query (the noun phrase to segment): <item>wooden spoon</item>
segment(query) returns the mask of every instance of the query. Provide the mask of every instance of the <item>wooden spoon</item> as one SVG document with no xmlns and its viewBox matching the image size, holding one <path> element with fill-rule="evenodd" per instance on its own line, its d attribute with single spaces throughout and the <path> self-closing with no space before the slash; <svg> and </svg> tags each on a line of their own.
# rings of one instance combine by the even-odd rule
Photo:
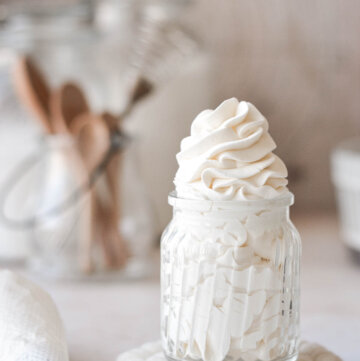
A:
<svg viewBox="0 0 360 361">
<path fill-rule="evenodd" d="M 109 192 L 105 198 L 96 193 L 94 187 L 90 191 L 92 208 L 91 212 L 92 216 L 93 232 L 93 237 L 85 243 L 84 250 L 83 269 L 87 270 L 92 269 L 91 264 L 91 256 L 92 240 L 98 231 L 104 254 L 105 263 L 108 268 L 117 268 L 123 266 L 126 262 L 128 256 L 126 244 L 119 233 L 118 226 L 119 213 L 116 207 L 118 204 L 115 200 L 117 196 L 117 192 L 109 185 Z M 84 114 L 74 119 L 71 130 L 76 136 L 79 151 L 89 175 L 93 173 L 94 169 L 103 161 L 110 148 L 110 130 L 103 118 L 92 114 Z M 95 229 L 95 224 L 100 225 L 100 229 Z"/>
<path fill-rule="evenodd" d="M 55 93 L 51 104 L 54 115 L 54 123 L 58 132 L 68 132 L 77 135 L 77 141 L 80 153 L 83 160 L 89 176 L 104 157 L 105 153 L 110 147 L 110 134 L 105 122 L 100 118 L 90 113 L 89 107 L 85 97 L 80 88 L 75 83 L 66 83 Z M 101 226 L 101 232 L 100 239 L 102 242 L 106 265 L 111 268 L 117 263 L 122 263 L 122 257 L 117 250 L 111 250 L 111 239 L 116 237 L 114 229 L 115 225 L 113 220 L 109 221 L 109 217 L 104 214 L 108 208 L 102 204 L 99 196 L 93 188 L 90 195 L 92 207 L 92 227 L 94 228 L 96 224 Z M 92 234 L 94 239 L 97 229 L 93 229 Z M 89 254 L 89 250 L 85 250 L 85 254 Z M 110 212 L 110 218 L 114 217 Z"/>
<path fill-rule="evenodd" d="M 105 222 L 109 225 L 107 226 L 112 232 L 112 236 L 117 256 L 117 265 L 122 266 L 126 263 L 129 253 L 126 243 L 122 236 L 118 226 L 121 219 L 121 201 L 120 182 L 122 169 L 123 155 L 121 151 L 119 151 L 112 156 L 106 169 L 106 177 L 110 193 L 110 209 L 104 208 L 102 212 L 105 216 Z M 122 114 L 118 117 L 108 112 L 101 113 L 101 117 L 111 133 L 122 131 L 121 130 L 121 122 L 131 111 L 136 103 L 149 94 L 153 88 L 151 84 L 144 78 L 138 77 L 131 90 L 128 102 Z"/>
<path fill-rule="evenodd" d="M 104 158 L 110 147 L 110 134 L 107 126 L 99 116 L 85 112 L 74 119 L 71 129 L 73 134 L 75 134 L 79 150 L 85 165 L 88 170 L 92 172 Z"/>
<path fill-rule="evenodd" d="M 15 87 L 19 97 L 25 106 L 34 116 L 39 122 L 41 126 L 46 133 L 51 134 L 55 132 L 52 126 L 50 108 L 50 95 L 51 91 L 46 81 L 44 76 L 34 63 L 30 59 L 28 56 L 22 56 L 17 59 L 14 68 L 13 75 Z"/>
<path fill-rule="evenodd" d="M 101 162 L 105 157 L 110 147 L 110 134 L 108 128 L 101 118 L 93 114 L 85 113 L 78 116 L 71 122 L 70 127 L 71 132 L 75 135 L 78 149 L 88 177 L 92 174 L 94 170 Z M 99 199 L 93 186 L 90 188 L 90 226 L 91 230 L 89 235 L 83 241 L 81 263 L 82 269 L 86 272 L 91 272 L 94 267 L 91 256 L 94 239 L 99 231 L 96 226 L 100 223 L 99 218 L 102 212 L 102 207 Z M 113 252 L 107 243 L 107 239 L 101 234 L 100 238 L 102 242 L 105 259 L 107 267 L 111 267 L 115 264 Z"/>
<path fill-rule="evenodd" d="M 58 90 L 56 90 L 51 98 L 51 103 L 50 105 L 53 116 L 53 125 L 55 132 L 60 133 L 66 133 L 70 131 L 72 121 L 76 118 L 82 114 L 89 113 L 90 109 L 85 96 L 80 87 L 74 83 L 68 82 L 61 86 Z"/>
<path fill-rule="evenodd" d="M 110 207 L 111 211 L 110 214 L 113 224 L 112 228 L 116 228 L 116 235 L 114 235 L 115 249 L 116 247 L 118 265 L 123 267 L 129 255 L 128 249 L 119 229 L 119 223 L 121 220 L 121 196 L 120 183 L 122 168 L 123 156 L 122 152 L 118 150 L 112 157 L 109 162 L 106 169 L 106 177 L 110 193 L 110 200 L 111 202 Z M 119 121 L 117 117 L 105 111 L 101 116 L 105 124 L 107 125 L 110 132 L 115 132 L 119 131 Z"/>
</svg>

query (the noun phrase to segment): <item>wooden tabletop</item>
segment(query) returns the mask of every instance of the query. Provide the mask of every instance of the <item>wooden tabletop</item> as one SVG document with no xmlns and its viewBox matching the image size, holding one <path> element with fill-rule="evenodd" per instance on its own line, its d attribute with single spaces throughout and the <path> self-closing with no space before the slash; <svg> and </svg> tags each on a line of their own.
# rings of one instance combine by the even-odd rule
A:
<svg viewBox="0 0 360 361">
<path fill-rule="evenodd" d="M 302 295 L 301 315 L 302 325 L 302 338 L 312 342 L 317 342 L 342 357 L 344 361 L 360 361 L 360 267 L 351 262 L 343 245 L 339 240 L 337 223 L 335 215 L 317 214 L 293 215 L 293 221 L 299 230 L 303 240 Z M 118 354 L 147 342 L 157 340 L 159 336 L 159 312 L 159 282 L 157 276 L 154 279 L 132 283 L 41 283 L 51 294 L 58 306 L 66 327 L 71 358 L 72 361 L 115 361 Z"/>
</svg>

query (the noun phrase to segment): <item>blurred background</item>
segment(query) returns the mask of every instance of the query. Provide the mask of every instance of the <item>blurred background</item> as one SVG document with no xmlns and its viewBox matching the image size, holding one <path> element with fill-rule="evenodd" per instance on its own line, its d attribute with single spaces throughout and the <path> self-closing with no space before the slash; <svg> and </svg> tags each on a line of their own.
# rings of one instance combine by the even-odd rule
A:
<svg viewBox="0 0 360 361">
<path fill-rule="evenodd" d="M 359 67 L 359 46 L 352 36 L 357 37 L 359 19 L 354 2 L 326 1 L 292 3 L 281 1 L 230 1 L 225 4 L 214 1 L 200 1 L 195 3 L 190 15 L 198 34 L 213 60 L 212 66 L 207 75 L 209 83 L 204 87 L 210 97 L 204 102 L 199 103 L 198 109 L 192 109 L 190 100 L 186 99 L 187 92 L 183 91 L 177 101 L 181 103 L 182 121 L 170 114 L 158 125 L 164 130 L 164 140 L 153 143 L 153 149 L 159 176 L 155 180 L 152 173 L 153 162 L 145 158 L 143 162 L 145 174 L 153 189 L 162 225 L 166 224 L 168 217 L 167 208 L 160 203 L 172 187 L 171 180 L 177 168 L 173 155 L 178 151 L 180 141 L 189 131 L 189 125 L 200 109 L 218 105 L 222 100 L 233 96 L 253 102 L 269 120 L 271 132 L 278 146 L 277 153 L 288 165 L 290 188 L 296 194 L 296 209 L 334 209 L 334 195 L 330 174 L 330 150 L 342 140 L 360 133 L 359 104 L 356 100 L 360 96 Z M 158 131 L 155 139 L 148 129 L 146 137 L 157 141 Z M 169 151 L 163 152 L 165 146 Z"/>
<path fill-rule="evenodd" d="M 115 219 L 115 226 L 95 218 L 100 230 L 109 229 L 130 241 L 129 264 L 116 277 L 142 278 L 153 271 L 152 255 L 156 252 L 160 234 L 172 217 L 167 199 L 177 167 L 175 156 L 182 138 L 188 135 L 192 120 L 203 109 L 216 107 L 223 99 L 234 97 L 252 102 L 268 119 L 271 133 L 278 147 L 275 152 L 283 159 L 289 169 L 289 188 L 295 195 L 294 217 L 304 241 L 304 292 L 308 296 L 303 306 L 308 316 L 303 323 L 307 334 L 347 355 L 343 360 L 356 361 L 360 355 L 355 349 L 355 323 L 350 320 L 355 313 L 359 322 L 359 269 L 345 250 L 350 248 L 355 257 L 360 250 L 360 51 L 359 43 L 360 21 L 359 3 L 355 1 L 326 0 L 293 2 L 278 0 L 273 1 L 155 0 L 84 0 L 24 1 L 0 1 L 0 195 L 2 219 L 0 226 L 0 257 L 4 264 L 29 264 L 41 274 L 72 277 L 79 272 L 71 266 L 86 246 L 77 245 L 79 237 L 90 240 L 89 227 L 93 216 L 86 211 L 94 200 L 103 214 Z M 121 259 L 106 261 L 106 242 L 98 243 L 91 252 L 95 264 L 84 270 L 105 279 L 110 277 L 106 266 Z M 71 116 L 79 106 L 79 94 L 86 97 L 85 113 L 98 117 L 108 128 L 93 132 L 95 138 L 86 138 L 88 119 L 80 121 Z M 80 152 L 80 167 L 78 151 L 82 133 L 87 141 L 106 145 L 95 154 Z M 113 160 L 100 167 L 114 141 L 115 134 L 120 135 L 120 145 Z M 325 337 L 320 331 L 326 324 L 344 331 L 346 340 L 336 344 L 336 334 L 330 331 Z M 95 195 L 81 186 L 98 173 Z M 328 296 L 342 288 L 343 297 L 330 306 Z M 34 66 L 51 94 L 44 97 Z M 116 126 L 112 128 L 103 116 L 104 111 L 115 117 Z M 65 96 L 68 82 L 76 87 L 75 95 Z M 104 230 L 106 239 L 120 236 Z M 347 307 L 348 315 L 335 319 Z M 103 130 L 111 137 L 98 139 Z M 133 96 L 138 86 L 142 97 Z M 321 318 L 319 312 L 325 309 L 327 313 Z M 122 347 L 133 345 L 128 339 Z M 56 125 L 54 129 L 47 128 L 48 123 Z"/>
</svg>

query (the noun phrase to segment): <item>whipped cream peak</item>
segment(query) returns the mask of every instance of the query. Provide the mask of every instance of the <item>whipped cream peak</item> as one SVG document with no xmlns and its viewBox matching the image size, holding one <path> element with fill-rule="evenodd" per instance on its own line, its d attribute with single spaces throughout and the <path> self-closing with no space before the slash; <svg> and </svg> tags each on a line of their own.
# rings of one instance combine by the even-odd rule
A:
<svg viewBox="0 0 360 361">
<path fill-rule="evenodd" d="M 215 110 L 204 110 L 195 118 L 191 126 L 191 134 L 181 141 L 181 151 L 176 155 L 179 167 L 174 181 L 178 197 L 195 199 L 226 200 L 270 199 L 287 192 L 287 169 L 279 157 L 271 152 L 277 147 L 274 141 L 268 132 L 268 122 L 255 106 L 248 102 L 244 101 L 239 102 L 235 97 L 222 102 Z"/>
</svg>

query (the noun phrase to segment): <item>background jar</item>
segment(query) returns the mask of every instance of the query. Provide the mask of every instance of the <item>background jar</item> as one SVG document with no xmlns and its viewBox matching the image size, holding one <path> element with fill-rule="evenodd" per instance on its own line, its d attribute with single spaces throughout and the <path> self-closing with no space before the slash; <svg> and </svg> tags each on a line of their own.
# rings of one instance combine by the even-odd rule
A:
<svg viewBox="0 0 360 361">
<path fill-rule="evenodd" d="M 132 67 L 131 60 L 134 29 L 138 23 L 130 22 L 132 15 L 132 9 L 128 2 L 124 2 L 124 6 L 120 6 L 122 17 L 116 29 L 105 29 L 97 21 L 96 2 L 85 0 L 71 0 L 49 2 L 27 1 L 15 1 L 1 7 L 0 38 L 0 104 L 1 120 L 0 124 L 1 136 L 0 160 L 3 171 L 0 177 L 0 190 L 3 196 L 4 186 L 23 163 L 29 155 L 43 152 L 42 172 L 38 172 L 35 168 L 31 171 L 33 179 L 37 175 L 37 180 L 30 184 L 20 180 L 23 198 L 30 203 L 33 209 L 32 217 L 39 211 L 39 207 L 34 207 L 34 198 L 44 196 L 40 185 L 54 190 L 55 183 L 49 174 L 53 174 L 55 166 L 61 185 L 70 170 L 75 171 L 69 164 L 53 161 L 57 154 L 63 152 L 65 144 L 54 140 L 58 135 L 49 134 L 40 127 L 37 121 L 20 100 L 14 85 L 14 66 L 19 56 L 29 56 L 41 71 L 52 90 L 56 90 L 66 82 L 75 83 L 85 94 L 91 110 L 95 115 L 105 111 L 117 115 L 121 112 L 127 101 L 129 84 L 127 80 L 129 71 Z M 121 218 L 118 223 L 119 232 L 123 232 L 131 247 L 131 256 L 127 268 L 120 273 L 138 277 L 149 274 L 149 264 L 143 263 L 148 260 L 156 235 L 153 213 L 146 194 L 146 188 L 136 168 L 137 164 L 133 160 L 140 142 L 130 142 L 124 151 L 118 186 L 122 188 L 121 193 L 125 195 L 121 207 Z M 0 227 L 0 261 L 2 265 L 11 261 L 28 260 L 30 264 L 41 265 L 42 275 L 65 276 L 63 272 L 66 268 L 49 261 L 50 252 L 55 252 L 55 248 L 44 253 L 46 243 L 34 241 L 44 237 L 34 237 L 33 230 L 10 227 L 2 221 Z M 76 275 L 76 264 L 67 268 L 66 276 Z M 54 221 L 58 231 L 61 224 L 59 215 Z M 66 250 L 74 250 L 73 258 L 78 257 L 74 245 Z M 43 135 L 43 141 L 38 142 L 39 134 Z M 48 196 L 41 200 L 48 205 Z M 60 187 L 55 190 L 59 193 L 64 190 Z M 60 237 L 62 233 L 58 232 L 53 236 Z M 69 245 L 70 236 L 65 243 Z M 38 259 L 44 256 L 43 262 Z M 13 198 L 20 198 L 19 194 Z M 125 197 L 132 197 L 130 201 Z"/>
<path fill-rule="evenodd" d="M 169 360 L 187 360 L 220 361 L 225 359 L 250 361 L 295 360 L 298 352 L 299 326 L 299 274 L 301 247 L 300 238 L 289 217 L 289 207 L 293 202 L 293 196 L 289 194 L 277 199 L 268 200 L 232 202 L 187 200 L 170 195 L 169 202 L 174 208 L 173 218 L 163 234 L 161 247 L 162 331 L 162 343 L 165 354 Z"/>
</svg>

